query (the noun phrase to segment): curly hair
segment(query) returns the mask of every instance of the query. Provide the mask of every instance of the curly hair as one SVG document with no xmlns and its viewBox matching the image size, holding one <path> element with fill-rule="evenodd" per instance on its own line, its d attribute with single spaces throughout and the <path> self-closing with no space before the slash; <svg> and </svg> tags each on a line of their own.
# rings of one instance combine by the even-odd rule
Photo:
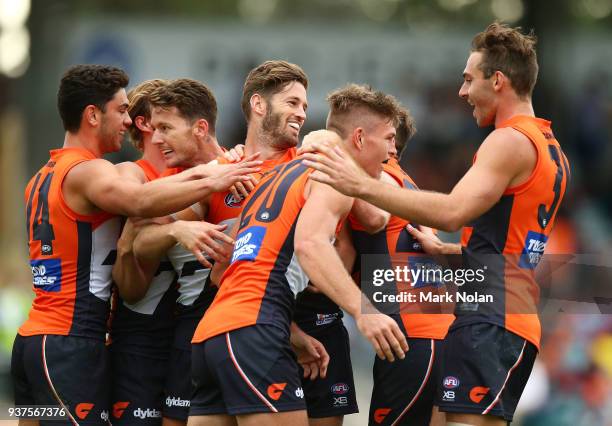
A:
<svg viewBox="0 0 612 426">
<path fill-rule="evenodd" d="M 217 102 L 211 90 L 204 84 L 195 80 L 183 78 L 174 80 L 163 86 L 158 88 L 152 92 L 149 98 L 150 104 L 155 107 L 159 107 L 166 109 L 176 107 L 182 117 L 191 122 L 203 118 L 208 122 L 209 132 L 214 135 L 217 115 Z"/>
<path fill-rule="evenodd" d="M 104 112 L 107 104 L 119 90 L 126 87 L 129 83 L 129 77 L 124 71 L 116 67 L 103 65 L 81 64 L 70 67 L 62 76 L 57 96 L 57 104 L 60 116 L 65 130 L 73 133 L 79 130 L 84 109 L 89 105 L 94 105 Z"/>
<path fill-rule="evenodd" d="M 486 30 L 476 35 L 472 41 L 472 50 L 483 53 L 482 61 L 479 67 L 485 78 L 489 78 L 495 71 L 500 71 L 508 77 L 515 92 L 521 97 L 530 97 L 536 82 L 538 73 L 537 57 L 535 47 L 537 40 L 532 30 L 529 34 L 523 34 L 520 27 L 512 28 L 504 24 L 496 22 L 489 25 Z"/>
<path fill-rule="evenodd" d="M 346 123 L 348 115 L 357 112 L 366 112 L 380 116 L 391 120 L 394 127 L 397 127 L 399 123 L 402 107 L 395 97 L 373 89 L 368 86 L 351 83 L 344 87 L 336 90 L 328 94 L 327 98 L 330 108 L 328 123 L 328 127 L 337 131 L 342 137 L 346 137 L 347 130 Z"/>
<path fill-rule="evenodd" d="M 129 91 L 127 95 L 129 102 L 128 112 L 133 122 L 129 129 L 130 138 L 135 147 L 142 151 L 143 149 L 143 139 L 141 130 L 135 125 L 135 118 L 141 116 L 145 118 L 145 120 L 150 120 L 151 116 L 151 111 L 149 99 L 152 92 L 158 88 L 167 85 L 170 81 L 159 79 L 151 79 L 141 83 Z"/>
<path fill-rule="evenodd" d="M 257 93 L 267 100 L 273 95 L 282 91 L 289 83 L 294 82 L 301 83 L 306 90 L 308 87 L 308 78 L 302 68 L 295 64 L 280 60 L 271 60 L 263 63 L 250 71 L 245 81 L 243 88 L 243 93 L 241 101 L 241 106 L 247 122 L 249 122 L 251 113 L 250 102 L 251 97 Z"/>
</svg>

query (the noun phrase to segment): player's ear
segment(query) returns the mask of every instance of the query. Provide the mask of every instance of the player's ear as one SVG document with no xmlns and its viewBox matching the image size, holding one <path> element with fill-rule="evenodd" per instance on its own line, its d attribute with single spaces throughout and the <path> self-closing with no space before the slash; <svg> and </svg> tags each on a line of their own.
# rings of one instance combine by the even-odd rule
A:
<svg viewBox="0 0 612 426">
<path fill-rule="evenodd" d="M 353 130 L 352 138 L 351 136 L 351 141 L 356 149 L 360 151 L 363 149 L 363 141 L 364 135 L 363 128 L 359 127 L 358 127 Z"/>
<path fill-rule="evenodd" d="M 154 130 L 153 129 L 149 121 L 146 120 L 145 117 L 141 116 L 136 116 L 133 121 L 134 125 L 140 130 L 144 132 L 151 132 Z"/>
<path fill-rule="evenodd" d="M 258 115 L 263 116 L 266 114 L 267 104 L 266 100 L 260 94 L 256 93 L 252 95 L 250 99 L 250 103 L 251 111 L 257 114 Z"/>
<path fill-rule="evenodd" d="M 95 127 L 99 125 L 101 118 L 102 111 L 98 107 L 94 105 L 90 104 L 91 105 L 87 105 L 83 111 L 83 116 L 82 120 L 85 120 L 90 126 Z"/>
<path fill-rule="evenodd" d="M 500 71 L 496 71 L 493 76 L 493 87 L 495 91 L 500 91 L 505 83 L 506 83 L 506 76 Z"/>
<path fill-rule="evenodd" d="M 208 136 L 209 126 L 207 120 L 206 120 L 202 118 L 196 121 L 193 126 L 193 133 L 196 137 L 200 139 L 204 139 Z"/>
</svg>

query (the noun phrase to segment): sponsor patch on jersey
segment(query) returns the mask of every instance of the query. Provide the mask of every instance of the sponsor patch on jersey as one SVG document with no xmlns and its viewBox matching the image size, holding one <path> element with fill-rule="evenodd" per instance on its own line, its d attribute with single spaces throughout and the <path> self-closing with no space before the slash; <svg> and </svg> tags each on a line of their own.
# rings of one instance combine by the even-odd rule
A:
<svg viewBox="0 0 612 426">
<path fill-rule="evenodd" d="M 443 270 L 441 266 L 435 262 L 433 258 L 422 256 L 409 256 L 408 260 L 414 281 L 410 284 L 415 288 L 419 288 L 431 286 L 435 287 L 439 287 L 443 285 Z"/>
<path fill-rule="evenodd" d="M 519 265 L 521 268 L 530 269 L 534 269 L 540 261 L 544 253 L 548 237 L 543 234 L 532 231 L 529 231 L 527 235 L 522 253 L 520 258 Z"/>
<path fill-rule="evenodd" d="M 258 254 L 260 249 L 266 232 L 266 228 L 261 226 L 253 226 L 246 229 L 237 236 L 232 256 L 231 263 L 239 260 L 248 261 L 254 261 Z"/>
<path fill-rule="evenodd" d="M 244 198 L 240 198 L 236 199 L 236 197 L 231 193 L 229 193 L 225 196 L 224 201 L 226 205 L 227 206 L 231 208 L 236 208 L 241 206 Z"/>
<path fill-rule="evenodd" d="M 48 292 L 59 292 L 61 289 L 61 277 L 62 273 L 61 268 L 61 259 L 42 259 L 38 260 L 30 260 L 33 279 L 33 283 L 34 287 Z"/>
</svg>

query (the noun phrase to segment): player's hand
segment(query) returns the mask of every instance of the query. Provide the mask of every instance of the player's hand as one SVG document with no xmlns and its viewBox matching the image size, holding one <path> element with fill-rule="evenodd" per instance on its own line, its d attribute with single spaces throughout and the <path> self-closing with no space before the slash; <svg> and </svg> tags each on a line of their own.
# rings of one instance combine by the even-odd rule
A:
<svg viewBox="0 0 612 426">
<path fill-rule="evenodd" d="M 232 148 L 225 152 L 223 155 L 224 158 L 231 163 L 239 162 L 244 156 L 245 154 L 244 144 L 237 144 Z"/>
<path fill-rule="evenodd" d="M 417 240 L 425 252 L 429 254 L 436 255 L 442 254 L 443 247 L 444 243 L 435 235 L 431 229 L 426 227 L 421 229 L 416 228 L 410 224 L 406 224 L 406 229 L 410 234 L 413 238 Z"/>
<path fill-rule="evenodd" d="M 318 377 L 325 378 L 330 358 L 329 355 L 321 342 L 304 332 L 296 325 L 292 323 L 291 330 L 291 337 L 290 339 L 292 347 L 297 356 L 297 360 L 304 370 L 303 377 L 313 380 Z"/>
<path fill-rule="evenodd" d="M 260 171 L 259 167 L 263 161 L 254 160 L 259 156 L 259 152 L 238 163 L 224 165 L 214 164 L 209 164 L 202 166 L 207 168 L 203 171 L 209 181 L 212 192 L 221 192 L 229 189 L 230 187 L 238 182 L 255 181 L 251 174 Z"/>
<path fill-rule="evenodd" d="M 309 133 L 305 136 L 300 147 L 297 152 L 298 155 L 308 153 L 319 152 L 319 147 L 324 146 L 328 148 L 332 148 L 341 144 L 341 138 L 337 133 L 327 130 L 317 130 Z"/>
<path fill-rule="evenodd" d="M 313 142 L 312 146 L 317 153 L 307 153 L 303 155 L 304 160 L 303 164 L 316 170 L 308 177 L 312 180 L 330 185 L 339 192 L 349 196 L 358 196 L 360 190 L 368 185 L 367 180 L 371 179 L 351 157 L 338 146 L 331 148 L 319 142 Z"/>
<path fill-rule="evenodd" d="M 243 182 L 238 182 L 230 187 L 229 191 L 234 197 L 237 200 L 245 199 L 255 187 L 259 180 L 253 175 L 251 175 L 251 179 Z"/>
<path fill-rule="evenodd" d="M 395 321 L 388 316 L 380 313 L 364 314 L 361 313 L 355 318 L 358 329 L 370 342 L 373 346 L 379 358 L 383 360 L 386 359 L 391 362 L 395 361 L 395 356 L 403 360 L 409 348 L 406 338 Z"/>
<path fill-rule="evenodd" d="M 179 243 L 186 249 L 193 253 L 197 260 L 208 268 L 213 267 L 205 255 L 205 254 L 217 262 L 222 262 L 227 260 L 232 253 L 234 240 L 222 232 L 227 228 L 227 225 L 216 225 L 201 221 L 178 221 L 173 224 L 171 232 L 175 239 Z"/>
</svg>

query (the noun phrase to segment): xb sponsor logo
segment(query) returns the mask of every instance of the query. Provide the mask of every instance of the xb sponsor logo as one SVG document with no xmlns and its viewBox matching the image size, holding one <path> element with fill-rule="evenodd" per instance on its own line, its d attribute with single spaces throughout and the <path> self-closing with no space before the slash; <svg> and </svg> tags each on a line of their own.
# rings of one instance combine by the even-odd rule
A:
<svg viewBox="0 0 612 426">
<path fill-rule="evenodd" d="M 75 409 L 75 413 L 79 419 L 83 420 L 87 417 L 94 406 L 94 404 L 92 403 L 80 403 L 76 405 Z"/>
<path fill-rule="evenodd" d="M 443 395 L 442 399 L 443 401 L 454 402 L 455 400 L 455 392 L 453 391 L 447 390 L 449 391 L 443 391 Z"/>
<path fill-rule="evenodd" d="M 471 401 L 477 404 L 479 404 L 487 394 L 491 388 L 478 386 L 477 387 L 473 387 L 470 391 L 469 396 Z"/>
<path fill-rule="evenodd" d="M 382 423 L 391 411 L 391 409 L 389 408 L 379 408 L 374 411 L 374 416 L 373 414 L 374 421 L 378 424 Z"/>
<path fill-rule="evenodd" d="M 449 389 L 453 389 L 458 387 L 460 383 L 459 379 L 453 376 L 448 376 L 443 379 L 443 384 L 444 388 Z"/>
<path fill-rule="evenodd" d="M 267 391 L 268 396 L 272 399 L 276 401 L 280 398 L 287 384 L 288 383 L 272 383 L 274 384 L 269 385 Z"/>
<path fill-rule="evenodd" d="M 348 405 L 348 398 L 345 396 L 340 396 L 338 397 L 334 396 L 333 399 L 333 406 L 335 407 L 339 407 Z"/>
<path fill-rule="evenodd" d="M 130 402 L 126 401 L 120 401 L 113 404 L 112 416 L 116 419 L 120 419 L 122 416 L 126 408 L 129 406 Z"/>
</svg>

